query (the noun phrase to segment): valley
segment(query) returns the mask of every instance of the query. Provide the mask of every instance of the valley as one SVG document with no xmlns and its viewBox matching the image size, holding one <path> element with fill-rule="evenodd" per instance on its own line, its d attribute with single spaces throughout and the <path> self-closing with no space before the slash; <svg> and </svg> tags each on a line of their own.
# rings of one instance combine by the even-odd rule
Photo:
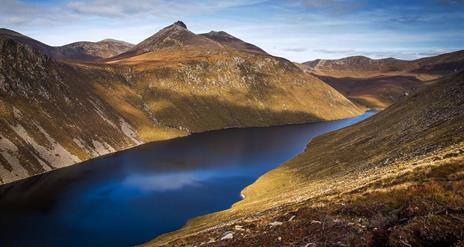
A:
<svg viewBox="0 0 464 247">
<path fill-rule="evenodd" d="M 35 28 L 53 20 L 41 17 L 36 27 L 22 28 L 30 37 L 10 29 L 0 28 L 0 246 L 140 246 L 348 246 L 385 247 L 440 246 L 463 247 L 464 242 L 464 52 L 459 32 L 412 34 L 428 23 L 462 17 L 459 13 L 441 16 L 436 14 L 452 5 L 458 10 L 457 1 L 445 1 L 427 16 L 393 19 L 378 6 L 392 3 L 366 3 L 368 15 L 357 14 L 363 6 L 332 7 L 339 1 L 315 1 L 232 3 L 210 3 L 206 10 L 199 4 L 190 7 L 205 15 L 190 26 L 180 20 L 162 28 L 144 24 L 136 27 L 153 2 L 76 1 L 50 4 L 46 1 L 20 11 L 31 12 L 60 5 L 71 24 L 64 23 L 36 33 Z M 77 25 L 84 12 L 92 16 L 83 33 L 67 33 L 72 37 L 92 37 L 94 41 L 70 41 L 57 36 L 61 27 Z M 243 8 L 271 8 L 276 15 L 247 17 L 247 25 L 235 26 L 242 19 L 225 20 L 227 15 L 240 13 Z M 165 18 L 173 7 L 188 12 L 187 1 L 149 12 L 145 18 Z M 17 28 L 27 24 L 3 11 L 0 20 Z M 105 34 L 115 34 L 132 42 L 100 37 L 100 30 L 114 30 Z M 419 27 L 392 35 L 403 21 Z M 332 12 L 328 21 L 317 24 L 325 11 Z M 10 1 L 8 5 L 28 5 L 27 1 Z M 357 26 L 338 36 L 345 25 Z M 123 20 L 125 24 L 109 22 L 103 23 L 107 19 Z M 210 31 L 213 24 L 228 31 Z M 286 11 L 296 11 L 291 18 L 284 18 Z M 320 53 L 326 58 L 306 61 Z M 405 59 L 382 56 L 386 54 L 398 54 Z M 374 54 L 373 58 L 351 54 Z M 56 46 L 38 40 L 47 38 Z M 215 22 L 201 22 L 214 16 Z M 284 36 L 289 29 L 293 35 Z"/>
<path fill-rule="evenodd" d="M 346 118 L 360 115 L 363 111 L 331 87 L 313 76 L 306 74 L 291 62 L 262 52 L 257 52 L 237 39 L 212 39 L 190 32 L 183 23 L 174 23 L 116 57 L 90 62 L 86 59 L 75 60 L 80 57 L 72 52 L 70 57 L 55 56 L 57 49 L 11 31 L 0 31 L 0 97 L 1 130 L 0 183 L 6 183 L 77 163 L 103 155 L 152 141 L 163 140 L 210 130 L 240 127 L 256 127 L 313 122 Z"/>
</svg>

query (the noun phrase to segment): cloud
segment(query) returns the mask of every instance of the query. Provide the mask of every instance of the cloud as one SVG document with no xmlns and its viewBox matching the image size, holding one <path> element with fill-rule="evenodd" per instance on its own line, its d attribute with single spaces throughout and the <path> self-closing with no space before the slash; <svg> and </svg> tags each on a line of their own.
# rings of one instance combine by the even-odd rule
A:
<svg viewBox="0 0 464 247">
<path fill-rule="evenodd" d="M 281 49 L 284 51 L 295 52 L 303 52 L 309 50 L 306 48 L 300 47 L 296 47 L 294 48 L 285 48 Z"/>
<path fill-rule="evenodd" d="M 326 11 L 327 13 L 335 15 L 342 14 L 346 14 L 362 8 L 367 5 L 367 0 L 296 0 L 299 2 L 307 9 L 314 9 Z"/>
<path fill-rule="evenodd" d="M 27 2 L 16 0 L 2 0 L 0 11 L 0 26 L 30 26 L 28 27 L 37 26 L 41 27 L 53 25 L 59 23 L 68 22 L 75 18 L 58 6 L 48 6 L 40 5 L 35 3 Z"/>
<path fill-rule="evenodd" d="M 425 57 L 434 56 L 446 53 L 452 52 L 452 50 L 448 49 L 435 49 L 433 50 L 423 51 L 416 54 L 421 57 Z"/>
<path fill-rule="evenodd" d="M 123 184 L 129 187 L 136 188 L 143 191 L 161 191 L 159 192 L 167 191 L 178 190 L 183 188 L 187 186 L 198 186 L 204 178 L 193 173 L 174 173 L 170 174 L 143 175 L 134 175 L 129 177 L 124 180 Z"/>
<path fill-rule="evenodd" d="M 182 0 L 178 1 L 160 0 L 153 0 L 149 1 L 143 0 L 82 0 L 80 1 L 72 1 L 65 5 L 70 10 L 79 14 L 102 17 L 119 17 L 143 15 L 156 16 L 179 15 L 194 14 L 198 14 L 218 11 L 223 9 L 259 3 L 265 0 L 244 1 L 246 0 L 216 1 L 212 0 L 192 1 Z"/>
<path fill-rule="evenodd" d="M 422 20 L 422 17 L 420 16 L 396 16 L 396 17 L 389 18 L 391 22 L 394 22 L 402 24 L 412 24 Z"/>
<path fill-rule="evenodd" d="M 464 0 L 438 0 L 438 2 L 445 5 L 449 5 L 464 4 Z"/>
<path fill-rule="evenodd" d="M 426 50 L 408 49 L 370 49 L 372 50 L 364 49 L 314 49 L 313 52 L 318 53 L 324 54 L 335 55 L 334 59 L 335 58 L 339 58 L 351 56 L 364 56 L 376 59 L 384 58 L 388 58 L 390 57 L 400 59 L 415 59 L 423 57 L 435 56 L 441 54 L 446 53 L 454 51 L 450 49 L 430 49 Z"/>
<path fill-rule="evenodd" d="M 356 50 L 354 49 L 314 49 L 313 51 L 318 53 L 333 54 L 351 54 L 356 52 Z"/>
</svg>

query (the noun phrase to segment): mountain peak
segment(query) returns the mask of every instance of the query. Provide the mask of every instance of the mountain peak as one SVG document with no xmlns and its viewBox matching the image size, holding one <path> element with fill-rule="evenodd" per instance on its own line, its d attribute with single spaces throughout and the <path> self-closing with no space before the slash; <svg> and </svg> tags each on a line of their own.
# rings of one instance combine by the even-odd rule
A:
<svg viewBox="0 0 464 247">
<path fill-rule="evenodd" d="M 187 27 L 185 23 L 181 21 L 178 21 L 176 22 L 172 25 L 176 25 L 184 28 L 187 29 Z"/>
</svg>

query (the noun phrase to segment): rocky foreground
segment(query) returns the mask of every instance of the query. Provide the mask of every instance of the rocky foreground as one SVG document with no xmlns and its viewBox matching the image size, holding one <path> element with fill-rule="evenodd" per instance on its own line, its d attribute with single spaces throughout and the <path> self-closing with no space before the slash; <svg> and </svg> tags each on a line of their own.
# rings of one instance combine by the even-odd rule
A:
<svg viewBox="0 0 464 247">
<path fill-rule="evenodd" d="M 231 209 L 194 219 L 178 231 L 161 236 L 146 244 L 146 246 L 464 246 L 464 72 L 443 79 L 411 96 L 396 103 L 373 117 L 355 125 L 315 138 L 303 153 L 262 177 L 243 191 L 245 199 L 235 204 Z"/>
</svg>

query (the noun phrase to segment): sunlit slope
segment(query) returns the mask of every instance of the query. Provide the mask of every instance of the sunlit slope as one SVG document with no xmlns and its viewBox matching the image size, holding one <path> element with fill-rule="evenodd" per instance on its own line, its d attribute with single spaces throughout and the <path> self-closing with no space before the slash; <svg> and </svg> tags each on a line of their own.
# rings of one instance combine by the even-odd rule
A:
<svg viewBox="0 0 464 247">
<path fill-rule="evenodd" d="M 60 63 L 29 47 L 10 40 L 0 40 L 0 71 L 0 183 L 4 183 L 72 164 L 95 157 L 127 148 L 152 140 L 165 139 L 187 134 L 187 132 L 156 123 L 149 111 L 145 110 L 139 96 L 122 81 L 119 75 L 109 68 L 91 68 Z"/>
<path fill-rule="evenodd" d="M 209 242 L 209 246 L 304 246 L 308 244 L 332 246 L 422 246 L 453 245 L 463 240 L 464 228 L 462 224 L 464 201 L 464 134 L 464 73 L 446 78 L 395 104 L 371 118 L 349 127 L 315 138 L 304 152 L 276 169 L 264 175 L 243 191 L 245 199 L 235 204 L 231 209 L 191 220 L 182 230 L 159 237 L 146 245 L 150 246 L 166 246 L 196 245 Z M 227 239 L 223 237 L 231 233 L 234 237 Z"/>
<path fill-rule="evenodd" d="M 130 65 L 133 71 L 131 80 L 137 93 L 143 96 L 144 100 L 156 115 L 165 123 L 169 125 L 179 125 L 191 131 L 200 131 L 228 127 L 253 126 L 266 126 L 278 124 L 293 123 L 344 118 L 360 114 L 360 110 L 334 89 L 317 79 L 304 73 L 290 62 L 280 58 L 254 53 L 248 53 L 231 49 L 226 49 L 206 55 L 197 50 L 174 50 L 168 49 L 154 53 L 147 53 L 127 59 L 115 61 L 117 65 Z"/>
</svg>

